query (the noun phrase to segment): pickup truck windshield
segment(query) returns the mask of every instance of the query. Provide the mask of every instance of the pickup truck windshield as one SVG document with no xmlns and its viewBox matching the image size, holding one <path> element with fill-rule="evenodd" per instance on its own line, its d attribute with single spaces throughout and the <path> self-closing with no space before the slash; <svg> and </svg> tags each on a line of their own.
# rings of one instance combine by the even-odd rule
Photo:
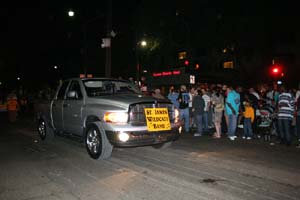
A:
<svg viewBox="0 0 300 200">
<path fill-rule="evenodd" d="M 95 80 L 84 80 L 83 83 L 86 90 L 87 95 L 90 97 L 105 96 L 109 95 L 124 94 L 141 94 L 141 93 L 138 88 L 134 85 L 127 81 L 109 80 L 97 80 L 93 79 Z"/>
</svg>

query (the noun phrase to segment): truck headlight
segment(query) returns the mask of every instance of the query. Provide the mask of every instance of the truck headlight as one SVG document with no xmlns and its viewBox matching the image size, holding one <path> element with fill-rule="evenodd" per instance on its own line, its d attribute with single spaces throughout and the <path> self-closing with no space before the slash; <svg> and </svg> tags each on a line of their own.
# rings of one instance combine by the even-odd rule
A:
<svg viewBox="0 0 300 200">
<path fill-rule="evenodd" d="M 104 121 L 110 123 L 127 123 L 128 119 L 128 113 L 122 112 L 106 112 L 104 115 Z"/>
<path fill-rule="evenodd" d="M 128 133 L 122 132 L 121 131 L 118 135 L 119 140 L 123 142 L 127 142 L 128 141 L 130 137 Z"/>
</svg>

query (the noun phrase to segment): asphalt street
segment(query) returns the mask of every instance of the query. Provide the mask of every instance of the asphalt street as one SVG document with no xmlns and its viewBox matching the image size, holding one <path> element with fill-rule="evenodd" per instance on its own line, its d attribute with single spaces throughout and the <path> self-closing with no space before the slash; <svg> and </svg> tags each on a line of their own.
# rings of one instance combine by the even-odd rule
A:
<svg viewBox="0 0 300 200">
<path fill-rule="evenodd" d="M 55 137 L 53 141 L 45 143 L 38 138 L 34 120 L 31 115 L 20 116 L 17 122 L 13 124 L 7 122 L 5 113 L 0 113 L 0 200 L 84 200 L 113 199 L 136 200 L 156 200 L 160 199 L 167 200 L 181 199 L 192 200 L 196 199 L 253 200 L 300 200 L 300 150 L 292 146 L 288 147 L 277 144 L 273 146 L 261 140 L 246 141 L 239 138 L 235 141 L 230 141 L 226 138 L 214 139 L 207 135 L 200 137 L 194 137 L 188 134 L 184 135 L 169 148 L 162 150 L 155 149 L 150 146 L 133 148 L 114 148 L 111 159 L 103 160 L 94 160 L 89 157 L 82 143 L 62 137 Z"/>
</svg>

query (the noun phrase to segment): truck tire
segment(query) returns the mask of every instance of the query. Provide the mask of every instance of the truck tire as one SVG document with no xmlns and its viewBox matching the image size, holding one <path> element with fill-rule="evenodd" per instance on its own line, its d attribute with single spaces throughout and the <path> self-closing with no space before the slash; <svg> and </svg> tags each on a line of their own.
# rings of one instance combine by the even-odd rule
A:
<svg viewBox="0 0 300 200">
<path fill-rule="evenodd" d="M 153 148 L 158 149 L 164 149 L 168 148 L 172 145 L 173 141 L 168 141 L 170 142 L 167 142 L 159 144 L 152 145 Z"/>
<path fill-rule="evenodd" d="M 112 153 L 113 147 L 108 140 L 105 133 L 105 130 L 98 126 L 94 124 L 91 124 L 87 126 L 84 141 L 87 151 L 92 158 L 95 159 L 106 159 L 110 157 Z"/>
<path fill-rule="evenodd" d="M 41 139 L 41 140 L 46 141 L 51 141 L 54 137 L 54 132 L 52 128 L 48 125 L 44 119 L 39 119 L 38 122 L 38 128 L 37 126 L 38 133 Z"/>
</svg>

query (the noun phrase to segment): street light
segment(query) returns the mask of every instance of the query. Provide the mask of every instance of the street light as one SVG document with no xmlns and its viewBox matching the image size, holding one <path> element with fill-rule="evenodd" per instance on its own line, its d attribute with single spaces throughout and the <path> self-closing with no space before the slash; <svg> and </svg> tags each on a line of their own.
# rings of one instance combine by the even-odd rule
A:
<svg viewBox="0 0 300 200">
<path fill-rule="evenodd" d="M 88 24 L 97 20 L 100 18 L 102 18 L 105 16 L 102 14 L 100 15 L 99 15 L 90 19 L 86 20 L 82 23 L 83 39 L 83 52 L 84 56 L 83 60 L 84 66 L 83 65 L 84 71 L 84 76 L 87 77 L 87 66 L 88 58 L 87 35 L 87 28 Z M 115 34 L 112 30 L 111 25 L 112 22 L 111 21 L 112 16 L 111 12 L 112 8 L 112 0 L 107 0 L 109 1 L 108 3 L 107 30 L 107 36 L 110 39 L 115 36 Z M 110 77 L 111 75 L 111 44 L 110 46 L 106 46 L 106 58 L 105 71 L 105 75 L 106 77 Z M 71 9 L 68 13 L 69 18 L 70 17 L 73 17 L 75 14 Z"/>
<path fill-rule="evenodd" d="M 146 47 L 147 46 L 147 42 L 144 40 L 141 41 L 141 46 L 144 47 Z"/>
<path fill-rule="evenodd" d="M 138 42 L 137 41 L 136 48 L 136 62 L 137 64 L 136 69 L 137 73 L 136 71 L 136 76 L 137 82 L 139 82 L 140 76 L 140 72 L 142 71 L 142 67 L 140 61 L 140 56 L 138 50 L 139 52 L 139 47 L 145 48 L 147 46 L 147 42 L 146 40 L 142 40 Z"/>
<path fill-rule="evenodd" d="M 97 16 L 93 18 L 83 22 L 81 26 L 83 34 L 83 64 L 84 76 L 87 77 L 87 65 L 88 55 L 87 50 L 88 52 L 87 47 L 87 25 L 92 22 L 101 17 L 103 16 L 101 15 L 102 16 Z M 74 11 L 70 10 L 68 12 L 68 16 L 72 18 L 75 14 Z M 54 68 L 55 69 L 58 69 L 56 68 L 55 67 L 54 65 Z"/>
<path fill-rule="evenodd" d="M 62 67 L 60 66 L 54 65 L 52 69 L 53 69 L 53 73 L 58 81 L 61 81 L 62 80 L 61 76 L 62 78 L 61 73 Z"/>
<path fill-rule="evenodd" d="M 70 17 L 74 17 L 75 14 L 73 10 L 69 10 L 68 13 L 69 18 Z"/>
</svg>

